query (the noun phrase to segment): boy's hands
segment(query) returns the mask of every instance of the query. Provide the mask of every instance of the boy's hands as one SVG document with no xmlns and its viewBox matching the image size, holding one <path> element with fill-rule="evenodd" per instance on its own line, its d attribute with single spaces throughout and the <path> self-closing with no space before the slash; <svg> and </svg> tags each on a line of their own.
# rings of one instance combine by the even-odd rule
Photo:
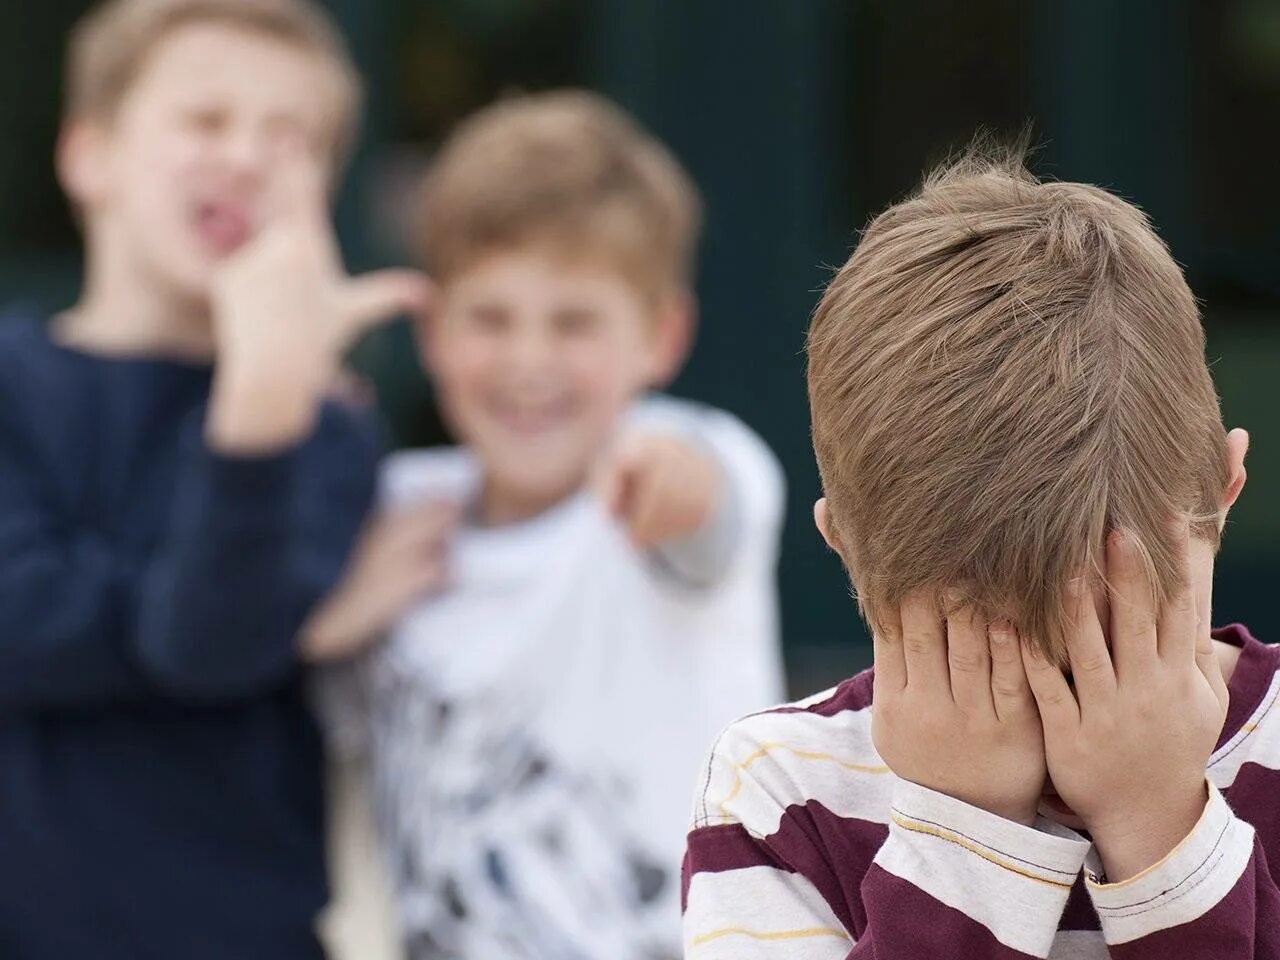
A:
<svg viewBox="0 0 1280 960">
<path fill-rule="evenodd" d="M 356 655 L 381 637 L 415 601 L 446 586 L 448 575 L 446 556 L 448 544 L 460 521 L 460 509 L 452 503 L 434 501 L 374 517 L 369 523 L 342 579 L 306 624 L 300 638 L 300 652 L 307 661 L 337 660 Z"/>
<path fill-rule="evenodd" d="M 352 342 L 367 328 L 399 313 L 424 310 L 432 290 L 427 279 L 412 270 L 387 270 L 354 279 L 345 273 L 329 218 L 324 177 L 319 162 L 297 143 L 282 153 L 279 189 L 268 224 L 222 266 L 214 283 L 212 300 L 217 351 L 217 374 L 206 430 L 213 447 L 231 453 L 259 453 L 289 446 L 310 433 L 318 404 Z"/>
<path fill-rule="evenodd" d="M 638 548 L 647 549 L 694 534 L 710 520 L 716 510 L 723 488 L 723 477 L 715 460 L 696 445 L 680 437 L 659 433 L 638 432 L 627 436 L 605 459 L 597 471 L 596 486 L 607 510 L 624 524 L 632 541 Z"/>
<path fill-rule="evenodd" d="M 895 775 L 1025 825 L 1033 824 L 1045 781 L 1045 763 L 1041 727 L 1022 662 L 1017 634 L 1009 623 L 988 623 L 954 599 L 948 606 L 956 609 L 944 618 L 932 597 L 916 594 L 901 605 L 899 634 L 874 637 L 875 660 L 872 735 L 876 750 Z"/>
<path fill-rule="evenodd" d="M 1059 795 L 1080 816 L 1094 838 L 1110 881 L 1125 880 L 1157 862 L 1193 830 L 1207 803 L 1205 766 L 1222 728 L 1227 708 L 1227 689 L 1215 655 L 1205 611 L 1198 611 L 1190 583 L 1189 532 L 1185 524 L 1178 528 L 1185 586 L 1157 611 L 1136 541 L 1121 533 L 1112 533 L 1106 545 L 1107 576 L 1111 586 L 1110 651 L 1089 589 L 1074 589 L 1075 623 L 1068 640 L 1075 694 L 1057 667 L 1026 650 L 1024 657 L 1043 723 L 1049 773 Z"/>
</svg>

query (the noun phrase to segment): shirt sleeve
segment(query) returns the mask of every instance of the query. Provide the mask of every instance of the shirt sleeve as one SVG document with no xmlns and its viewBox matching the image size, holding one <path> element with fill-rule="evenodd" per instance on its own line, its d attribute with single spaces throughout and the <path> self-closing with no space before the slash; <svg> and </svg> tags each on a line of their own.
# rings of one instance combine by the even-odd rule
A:
<svg viewBox="0 0 1280 960">
<path fill-rule="evenodd" d="M 1112 957 L 1118 960 L 1202 960 L 1236 960 L 1280 956 L 1280 891 L 1269 870 L 1264 850 L 1252 826 L 1235 816 L 1216 787 L 1209 785 L 1210 797 L 1196 827 L 1168 856 L 1139 875 L 1113 885 L 1100 881 L 1097 859 L 1092 857 L 1085 881 Z"/>
<path fill-rule="evenodd" d="M 300 448 L 267 458 L 230 458 L 217 455 L 197 441 L 190 444 L 163 540 L 151 556 L 139 557 L 90 528 L 66 522 L 49 505 L 18 429 L 0 419 L 0 705 L 8 708 L 60 707 L 156 696 L 203 699 L 244 696 L 282 682 L 296 670 L 295 636 L 310 609 L 337 579 L 372 493 L 376 445 L 353 435 L 335 443 L 328 468 L 342 475 L 339 483 L 328 483 L 304 470 Z"/>
<path fill-rule="evenodd" d="M 771 801 L 778 807 L 772 817 L 738 817 L 738 811 L 759 811 L 768 792 L 754 789 L 739 764 L 724 813 L 694 823 L 685 855 L 685 960 L 917 960 L 921 957 L 961 960 L 978 957 L 1007 960 L 1048 957 L 1066 903 L 1089 846 L 1084 839 L 1043 819 L 1032 828 L 1010 822 L 907 781 L 895 783 L 888 837 L 864 874 L 858 893 L 865 922 L 855 925 L 836 884 L 807 868 L 810 863 L 831 864 L 829 851 L 817 849 L 817 836 L 801 841 L 802 832 L 780 827 L 788 806 L 805 804 L 804 798 Z M 707 781 L 721 777 L 713 758 Z"/>
</svg>

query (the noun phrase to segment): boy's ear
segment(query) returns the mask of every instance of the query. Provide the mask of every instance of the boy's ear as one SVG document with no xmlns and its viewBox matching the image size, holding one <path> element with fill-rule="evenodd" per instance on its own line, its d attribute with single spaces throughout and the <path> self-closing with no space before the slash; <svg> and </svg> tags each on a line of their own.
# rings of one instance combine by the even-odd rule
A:
<svg viewBox="0 0 1280 960">
<path fill-rule="evenodd" d="M 697 301 L 691 291 L 681 290 L 663 299 L 655 318 L 655 350 L 651 386 L 661 389 L 667 386 L 673 381 L 684 365 L 691 351 L 697 324 Z"/>
<path fill-rule="evenodd" d="M 830 525 L 827 499 L 823 497 L 816 501 L 814 507 L 814 521 L 824 540 L 832 550 L 839 554 L 840 550 L 838 542 Z"/>
<path fill-rule="evenodd" d="M 55 166 L 60 185 L 72 204 L 81 209 L 93 206 L 105 192 L 107 159 L 105 153 L 107 132 L 101 123 L 84 119 L 74 119 L 67 122 L 60 131 L 55 150 Z"/>
<path fill-rule="evenodd" d="M 1221 507 L 1224 519 L 1227 511 L 1233 506 L 1243 489 L 1247 478 L 1245 462 L 1250 440 L 1249 434 L 1245 430 L 1237 428 L 1230 431 L 1226 439 L 1226 452 L 1229 480 L 1224 493 Z"/>
</svg>

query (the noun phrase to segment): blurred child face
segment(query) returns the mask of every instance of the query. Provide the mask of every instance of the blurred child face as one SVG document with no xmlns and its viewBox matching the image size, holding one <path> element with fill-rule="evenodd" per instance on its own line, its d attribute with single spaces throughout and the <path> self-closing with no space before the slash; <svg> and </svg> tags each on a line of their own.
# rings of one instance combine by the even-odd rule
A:
<svg viewBox="0 0 1280 960">
<path fill-rule="evenodd" d="M 652 306 L 618 273 L 577 263 L 569 264 L 536 251 L 493 253 L 446 284 L 437 316 L 429 324 L 424 341 L 426 363 L 435 379 L 442 410 L 459 439 L 477 454 L 485 474 L 485 504 L 506 516 L 533 515 L 583 486 L 597 457 L 606 449 L 620 416 L 637 394 L 669 376 L 682 354 L 688 313 Z"/>
<path fill-rule="evenodd" d="M 74 122 L 65 138 L 62 170 L 70 194 L 84 212 L 92 256 L 129 273 L 131 278 L 180 297 L 204 299 L 217 265 L 253 237 L 269 215 L 281 144 L 300 140 L 321 154 L 328 154 L 333 128 L 333 79 L 322 62 L 307 52 L 250 31 L 217 24 L 194 24 L 177 28 L 154 48 L 110 122 Z"/>
</svg>

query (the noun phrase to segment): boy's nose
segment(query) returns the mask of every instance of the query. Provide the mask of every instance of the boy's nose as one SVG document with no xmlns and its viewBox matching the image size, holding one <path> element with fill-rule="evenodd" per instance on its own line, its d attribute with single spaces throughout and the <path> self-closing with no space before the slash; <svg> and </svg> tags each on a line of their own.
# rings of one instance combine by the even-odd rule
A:
<svg viewBox="0 0 1280 960">
<path fill-rule="evenodd" d="M 541 372 L 547 368 L 554 359 L 555 353 L 551 339 L 534 332 L 529 332 L 513 336 L 508 355 L 509 361 L 513 369 L 519 373 Z"/>
</svg>

